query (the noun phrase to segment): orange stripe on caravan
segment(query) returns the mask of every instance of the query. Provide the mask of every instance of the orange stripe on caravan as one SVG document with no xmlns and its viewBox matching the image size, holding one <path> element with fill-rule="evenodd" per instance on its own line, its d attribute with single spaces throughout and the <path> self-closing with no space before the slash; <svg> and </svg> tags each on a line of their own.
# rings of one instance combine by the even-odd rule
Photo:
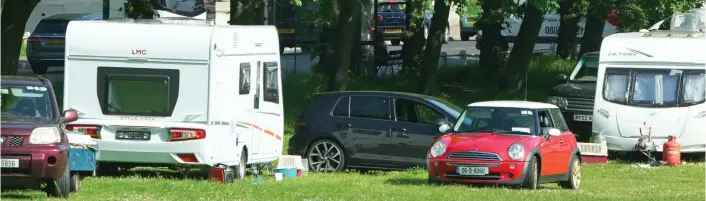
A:
<svg viewBox="0 0 706 201">
<path fill-rule="evenodd" d="M 264 132 L 266 134 L 275 137 L 276 139 L 281 141 L 282 139 L 282 137 L 269 130 L 265 129 L 262 128 L 254 124 L 249 123 L 245 122 L 238 122 L 238 123 L 253 127 Z"/>
</svg>

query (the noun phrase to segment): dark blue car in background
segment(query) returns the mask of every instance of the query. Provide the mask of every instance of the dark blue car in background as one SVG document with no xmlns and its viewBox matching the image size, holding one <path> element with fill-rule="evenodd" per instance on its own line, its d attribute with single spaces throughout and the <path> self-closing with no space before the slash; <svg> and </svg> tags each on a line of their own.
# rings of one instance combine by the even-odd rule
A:
<svg viewBox="0 0 706 201">
<path fill-rule="evenodd" d="M 378 6 L 377 23 L 377 29 L 383 33 L 383 40 L 390 40 L 392 45 L 399 45 L 403 37 L 403 32 L 407 29 L 405 11 L 405 0 L 379 0 Z M 428 35 L 433 15 L 431 11 L 428 10 L 425 12 L 423 25 L 425 39 Z M 442 41 L 443 43 L 447 43 L 450 37 L 450 33 L 448 23 L 446 29 L 445 36 Z"/>
<path fill-rule="evenodd" d="M 67 27 L 70 21 L 75 20 L 102 20 L 102 14 L 80 13 L 72 13 L 70 14 L 60 14 L 49 16 L 41 20 L 28 38 L 27 41 L 26 53 L 28 62 L 29 62 L 34 73 L 39 74 L 45 74 L 50 66 L 64 66 L 65 36 Z"/>
</svg>

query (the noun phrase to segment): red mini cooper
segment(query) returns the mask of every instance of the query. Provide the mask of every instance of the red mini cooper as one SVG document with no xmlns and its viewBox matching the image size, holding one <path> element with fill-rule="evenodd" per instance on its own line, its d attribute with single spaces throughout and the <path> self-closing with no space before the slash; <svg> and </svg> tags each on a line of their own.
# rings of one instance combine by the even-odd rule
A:
<svg viewBox="0 0 706 201">
<path fill-rule="evenodd" d="M 575 136 L 568 128 L 560 111 L 556 106 L 544 103 L 521 101 L 488 101 L 470 104 L 460 116 L 455 125 L 448 122 L 439 122 L 441 132 L 446 134 L 438 138 L 429 149 L 427 165 L 430 183 L 447 182 L 497 184 L 520 186 L 524 188 L 535 189 L 542 183 L 558 182 L 563 188 L 578 189 L 580 185 L 581 174 L 580 169 L 581 161 L 580 154 Z"/>
</svg>

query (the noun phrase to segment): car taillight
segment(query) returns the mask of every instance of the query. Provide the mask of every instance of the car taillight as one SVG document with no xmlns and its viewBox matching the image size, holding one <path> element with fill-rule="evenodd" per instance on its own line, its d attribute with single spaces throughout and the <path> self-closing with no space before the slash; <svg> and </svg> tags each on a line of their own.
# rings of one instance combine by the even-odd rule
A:
<svg viewBox="0 0 706 201">
<path fill-rule="evenodd" d="M 381 15 L 377 15 L 377 21 L 382 21 L 383 20 L 383 16 Z"/>
<path fill-rule="evenodd" d="M 29 37 L 27 40 L 28 43 L 38 43 L 42 41 L 42 38 L 38 37 Z"/>
<path fill-rule="evenodd" d="M 66 130 L 74 132 L 77 132 L 91 136 L 91 137 L 96 139 L 100 139 L 100 129 L 101 127 L 97 125 L 87 125 L 69 124 L 71 125 L 66 125 Z"/>
<path fill-rule="evenodd" d="M 171 136 L 170 141 L 180 141 L 191 140 L 204 139 L 206 135 L 205 130 L 201 129 L 181 128 L 170 128 L 170 130 Z"/>
</svg>

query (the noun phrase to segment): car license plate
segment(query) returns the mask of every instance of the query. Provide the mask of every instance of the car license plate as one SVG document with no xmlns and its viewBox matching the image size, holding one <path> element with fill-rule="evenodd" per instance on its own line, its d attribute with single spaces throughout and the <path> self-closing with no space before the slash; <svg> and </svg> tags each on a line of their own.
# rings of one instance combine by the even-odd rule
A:
<svg viewBox="0 0 706 201">
<path fill-rule="evenodd" d="M 19 159 L 1 159 L 0 163 L 0 167 L 3 168 L 19 168 Z"/>
<path fill-rule="evenodd" d="M 476 20 L 474 19 L 469 18 L 465 20 L 468 22 L 466 23 L 471 23 L 469 24 L 475 23 Z"/>
<path fill-rule="evenodd" d="M 489 174 L 489 170 L 488 167 L 457 167 L 457 170 L 458 174 L 463 175 L 485 175 Z"/>
<path fill-rule="evenodd" d="M 386 33 L 400 33 L 403 31 L 400 29 L 387 29 L 383 32 Z"/>
<path fill-rule="evenodd" d="M 295 33 L 295 29 L 278 29 L 278 33 Z"/>
<path fill-rule="evenodd" d="M 65 39 L 46 39 L 45 42 L 45 44 L 56 45 L 63 45 L 65 41 L 63 40 Z"/>
<path fill-rule="evenodd" d="M 140 131 L 117 131 L 116 134 L 115 138 L 118 139 L 137 140 L 150 140 L 151 136 L 151 134 L 150 132 Z"/>
<path fill-rule="evenodd" d="M 592 121 L 592 115 L 581 115 L 575 114 L 573 118 L 574 118 L 575 121 L 579 121 L 590 122 Z"/>
</svg>

